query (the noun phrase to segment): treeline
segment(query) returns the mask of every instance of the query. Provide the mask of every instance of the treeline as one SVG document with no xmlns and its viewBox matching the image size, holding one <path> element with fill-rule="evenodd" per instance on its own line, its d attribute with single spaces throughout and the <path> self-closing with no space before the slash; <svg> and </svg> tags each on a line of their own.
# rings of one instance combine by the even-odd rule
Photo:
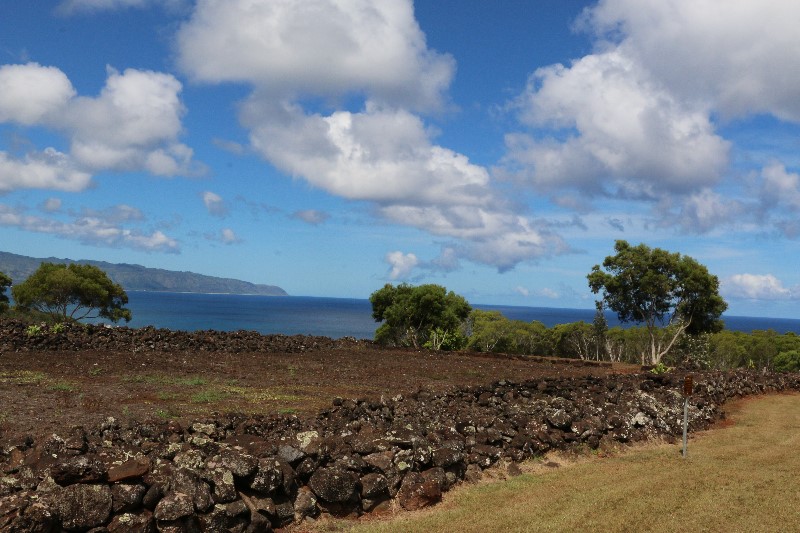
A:
<svg viewBox="0 0 800 533">
<path fill-rule="evenodd" d="M 608 327 L 600 311 L 593 323 L 579 322 L 560 324 L 550 328 L 538 321 L 510 320 L 497 311 L 473 310 L 463 325 L 461 333 L 466 348 L 474 351 L 562 357 L 638 364 L 641 360 L 641 354 L 649 349 L 650 334 L 645 326 Z M 800 371 L 800 336 L 792 332 L 781 334 L 773 330 L 757 330 L 750 333 L 724 330 L 719 332 L 693 335 L 682 334 L 663 361 L 665 365 L 673 366 L 686 363 L 722 370 L 743 367 L 765 370 L 784 371 Z M 660 328 L 657 332 L 664 336 L 672 335 L 668 328 Z"/>
</svg>

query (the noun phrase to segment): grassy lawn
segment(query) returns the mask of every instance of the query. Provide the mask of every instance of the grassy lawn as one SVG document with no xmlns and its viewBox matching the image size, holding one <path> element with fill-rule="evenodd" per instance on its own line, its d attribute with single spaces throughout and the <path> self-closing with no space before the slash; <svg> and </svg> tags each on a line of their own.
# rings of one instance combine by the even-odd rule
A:
<svg viewBox="0 0 800 533">
<path fill-rule="evenodd" d="M 352 529 L 353 522 L 334 521 L 318 523 L 320 530 L 352 530 L 360 532 L 547 531 L 580 531 L 639 532 L 644 531 L 775 532 L 800 531 L 800 395 L 774 395 L 746 400 L 728 409 L 732 424 L 693 436 L 690 440 L 688 458 L 682 458 L 679 445 L 651 445 L 621 452 L 610 457 L 591 456 L 571 461 L 559 468 L 544 468 L 534 460 L 522 469 L 530 473 L 503 481 L 460 488 L 445 495 L 445 501 L 434 509 L 413 513 L 402 513 L 388 520 L 374 520 Z M 544 460 L 564 463 L 563 458 L 553 457 Z"/>
</svg>

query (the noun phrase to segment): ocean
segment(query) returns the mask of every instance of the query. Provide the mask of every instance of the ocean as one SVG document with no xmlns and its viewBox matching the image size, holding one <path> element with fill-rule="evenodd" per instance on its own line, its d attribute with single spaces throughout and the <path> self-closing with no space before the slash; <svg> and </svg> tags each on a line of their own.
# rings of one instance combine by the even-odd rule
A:
<svg viewBox="0 0 800 533">
<path fill-rule="evenodd" d="M 372 339 L 377 325 L 371 316 L 370 302 L 365 299 L 290 296 L 286 297 L 216 294 L 176 293 L 128 291 L 129 305 L 133 318 L 127 325 L 135 328 L 147 326 L 187 331 L 208 330 L 232 331 L 239 330 L 251 330 L 266 334 L 278 333 L 289 335 L 299 334 L 324 336 L 334 338 L 350 337 Z M 592 322 L 595 309 L 582 309 L 488 305 L 472 305 L 482 310 L 498 310 L 509 319 L 529 322 L 537 319 L 549 327 L 559 324 L 579 321 Z M 724 316 L 726 329 L 748 332 L 755 330 L 773 329 L 780 333 L 792 332 L 800 334 L 800 320 L 794 319 Z M 620 324 L 614 314 L 606 313 L 609 326 Z"/>
</svg>

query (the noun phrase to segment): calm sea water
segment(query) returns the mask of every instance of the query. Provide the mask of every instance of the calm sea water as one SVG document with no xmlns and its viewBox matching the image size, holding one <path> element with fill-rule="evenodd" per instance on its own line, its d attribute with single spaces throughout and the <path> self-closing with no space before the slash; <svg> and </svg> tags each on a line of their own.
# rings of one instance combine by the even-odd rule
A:
<svg viewBox="0 0 800 533">
<path fill-rule="evenodd" d="M 372 338 L 377 325 L 371 317 L 371 309 L 369 300 L 313 297 L 280 297 L 210 294 L 149 292 L 129 291 L 129 306 L 133 315 L 129 327 L 142 327 L 150 325 L 160 328 L 191 331 L 212 329 L 222 331 L 251 330 L 266 334 L 272 333 L 317 335 L 338 338 L 349 336 L 360 338 Z M 528 321 L 537 320 L 549 327 L 562 323 L 593 320 L 595 310 L 560 308 L 474 305 L 483 310 L 498 310 L 509 319 Z M 727 329 L 743 331 L 774 329 L 780 333 L 793 332 L 800 334 L 800 320 L 730 316 L 724 318 Z M 619 324 L 615 316 L 609 313 L 607 317 L 610 326 Z"/>
</svg>

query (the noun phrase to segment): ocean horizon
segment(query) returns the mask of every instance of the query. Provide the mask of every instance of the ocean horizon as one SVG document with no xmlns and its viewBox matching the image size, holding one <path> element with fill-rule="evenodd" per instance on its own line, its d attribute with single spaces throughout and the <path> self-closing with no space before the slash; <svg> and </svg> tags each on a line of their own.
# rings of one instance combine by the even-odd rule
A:
<svg viewBox="0 0 800 533">
<path fill-rule="evenodd" d="M 168 329 L 189 331 L 208 330 L 230 331 L 243 330 L 257 331 L 262 334 L 313 335 L 333 338 L 352 337 L 371 340 L 378 325 L 371 317 L 371 306 L 368 299 L 297 296 L 274 296 L 136 291 L 128 291 L 129 300 L 128 307 L 134 317 L 126 326 L 137 328 L 149 326 Z M 586 309 L 473 304 L 472 308 L 500 311 L 507 319 L 529 322 L 537 320 L 550 327 L 560 324 L 580 321 L 591 322 L 595 314 L 595 309 Z M 800 319 L 733 316 L 723 315 L 726 329 L 747 332 L 772 329 L 779 333 L 792 332 L 800 335 Z M 606 312 L 607 321 L 611 327 L 621 324 L 614 313 Z"/>
</svg>

